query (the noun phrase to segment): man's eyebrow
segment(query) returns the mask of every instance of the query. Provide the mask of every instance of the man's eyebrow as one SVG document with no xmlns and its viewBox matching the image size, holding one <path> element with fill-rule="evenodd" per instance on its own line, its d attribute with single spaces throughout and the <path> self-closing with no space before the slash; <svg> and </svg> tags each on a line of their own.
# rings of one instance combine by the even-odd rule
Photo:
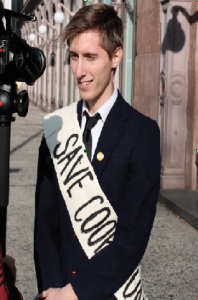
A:
<svg viewBox="0 0 198 300">
<path fill-rule="evenodd" d="M 84 56 L 98 56 L 98 54 L 94 53 L 86 52 L 88 53 L 83 53 Z M 72 54 L 79 55 L 73 51 L 70 51 L 69 49 L 69 53 Z"/>
</svg>

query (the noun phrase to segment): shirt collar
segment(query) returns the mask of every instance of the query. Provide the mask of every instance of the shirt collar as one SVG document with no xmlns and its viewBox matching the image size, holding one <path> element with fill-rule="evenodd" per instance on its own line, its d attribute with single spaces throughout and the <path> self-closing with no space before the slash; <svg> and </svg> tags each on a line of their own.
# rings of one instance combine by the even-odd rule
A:
<svg viewBox="0 0 198 300">
<path fill-rule="evenodd" d="M 114 90 L 113 94 L 108 101 L 104 104 L 92 115 L 90 115 L 89 111 L 88 110 L 84 99 L 83 101 L 82 112 L 82 117 L 85 110 L 86 110 L 88 114 L 93 117 L 96 113 L 99 113 L 103 122 L 105 122 L 106 119 L 117 98 L 118 94 L 118 91 L 116 87 L 114 85 Z"/>
</svg>

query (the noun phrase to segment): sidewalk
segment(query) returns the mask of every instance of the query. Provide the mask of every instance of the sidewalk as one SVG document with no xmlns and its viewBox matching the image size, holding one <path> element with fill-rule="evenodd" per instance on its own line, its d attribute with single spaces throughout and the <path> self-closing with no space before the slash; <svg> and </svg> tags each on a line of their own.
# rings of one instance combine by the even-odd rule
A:
<svg viewBox="0 0 198 300">
<path fill-rule="evenodd" d="M 15 113 L 16 121 L 11 124 L 11 138 L 10 161 L 10 191 L 9 204 L 7 209 L 8 213 L 7 220 L 7 255 L 11 255 L 16 259 L 17 279 L 16 285 L 22 293 L 24 300 L 33 300 L 38 298 L 36 297 L 38 293 L 36 279 L 33 255 L 33 238 L 34 230 L 35 200 L 35 193 L 37 170 L 38 152 L 43 132 L 41 121 L 42 116 L 46 114 L 37 107 L 30 103 L 28 113 L 26 117 L 22 118 Z"/>
<path fill-rule="evenodd" d="M 192 226 L 197 229 L 198 229 L 198 190 L 195 191 L 178 189 L 172 189 L 168 190 L 160 190 L 160 194 L 158 200 L 160 203 L 164 204 L 167 208 L 187 222 Z"/>
<path fill-rule="evenodd" d="M 179 200 L 188 203 L 193 203 L 192 196 L 196 195 L 198 200 L 198 191 L 170 190 L 162 191 L 160 191 L 159 201 L 174 206 L 167 209 L 163 204 L 158 203 L 157 207 L 157 211 L 147 249 L 141 262 L 142 268 L 142 277 L 145 293 L 148 300 L 198 300 L 198 231 L 169 211 L 178 213 L 173 209 L 180 206 L 171 202 Z M 10 179 L 10 196 L 8 208 L 7 229 L 7 254 L 12 256 L 16 259 L 17 277 L 16 285 L 22 293 L 24 300 L 38 300 L 37 295 L 38 293 L 34 263 L 33 246 L 35 206 L 35 191 L 36 185 L 38 153 L 43 131 L 41 119 L 46 113 L 36 106 L 30 103 L 28 114 L 26 118 L 21 118 L 16 115 L 16 120 L 11 126 Z M 197 211 L 197 206 L 191 208 L 191 216 L 193 211 Z M 188 208 L 179 209 L 187 214 Z M 184 219 L 184 216 L 179 213 L 178 214 Z"/>
</svg>

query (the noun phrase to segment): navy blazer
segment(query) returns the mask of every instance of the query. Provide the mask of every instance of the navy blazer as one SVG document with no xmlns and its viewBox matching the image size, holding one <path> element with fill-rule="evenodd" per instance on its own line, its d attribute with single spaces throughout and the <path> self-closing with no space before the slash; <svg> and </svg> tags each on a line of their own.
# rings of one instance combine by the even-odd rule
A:
<svg viewBox="0 0 198 300">
<path fill-rule="evenodd" d="M 114 105 L 108 115 L 102 130 L 92 162 L 93 168 L 103 191 L 118 216 L 118 221 L 113 241 L 89 260 L 85 254 L 73 230 L 67 209 L 58 184 L 53 164 L 45 139 L 43 138 L 39 149 L 38 172 L 36 192 L 36 207 L 34 253 L 39 293 L 51 287 L 63 287 L 70 282 L 79 300 L 96 300 L 117 299 L 113 294 L 125 283 L 141 261 L 147 246 L 155 215 L 160 185 L 160 168 L 161 164 L 160 153 L 160 131 L 156 122 L 140 113 L 129 105 L 118 91 L 118 96 Z M 79 125 L 81 126 L 82 100 L 79 100 L 77 107 Z M 97 160 L 97 152 L 102 152 L 105 158 L 101 161 Z M 76 271 L 76 275 L 72 277 L 72 271 Z"/>
</svg>

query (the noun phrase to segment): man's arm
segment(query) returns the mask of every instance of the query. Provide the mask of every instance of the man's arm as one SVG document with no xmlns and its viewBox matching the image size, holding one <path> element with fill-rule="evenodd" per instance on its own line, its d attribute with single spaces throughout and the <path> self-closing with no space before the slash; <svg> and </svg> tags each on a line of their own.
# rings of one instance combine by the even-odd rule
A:
<svg viewBox="0 0 198 300">
<path fill-rule="evenodd" d="M 50 287 L 59 287 L 63 286 L 63 280 L 58 245 L 59 247 L 59 209 L 57 197 L 57 180 L 53 165 L 53 163 L 44 137 L 43 137 L 39 151 L 38 169 L 37 180 L 36 193 L 35 216 L 34 248 L 35 265 L 39 292 L 47 289 Z"/>
<path fill-rule="evenodd" d="M 160 133 L 156 122 L 149 120 L 140 133 L 135 145 L 131 150 L 128 176 L 118 214 L 118 221 L 113 242 L 91 258 L 83 268 L 77 272 L 76 276 L 71 279 L 71 284 L 77 296 L 80 300 L 96 300 L 107 299 L 117 291 L 127 280 L 139 264 L 143 256 L 147 246 L 155 215 L 156 211 L 156 207 L 160 186 L 160 168 L 161 164 L 160 153 Z"/>
</svg>

